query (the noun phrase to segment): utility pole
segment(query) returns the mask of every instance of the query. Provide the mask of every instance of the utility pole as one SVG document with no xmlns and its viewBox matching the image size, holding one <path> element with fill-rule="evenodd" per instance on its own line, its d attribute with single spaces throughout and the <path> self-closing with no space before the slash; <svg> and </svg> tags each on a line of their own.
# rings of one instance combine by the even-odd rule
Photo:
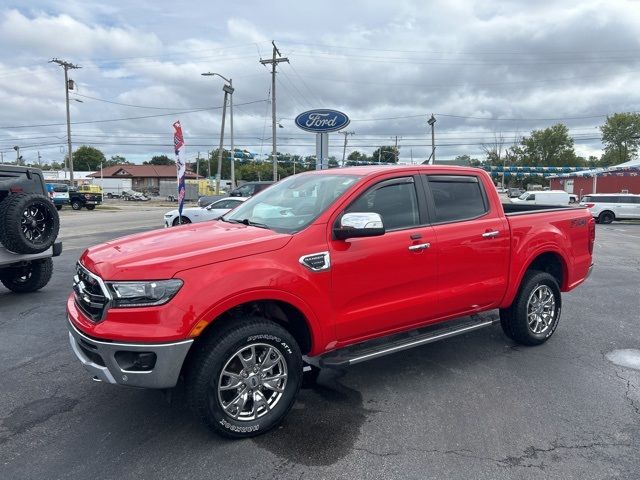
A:
<svg viewBox="0 0 640 480">
<path fill-rule="evenodd" d="M 226 114 L 227 99 L 230 97 L 230 113 L 231 117 L 230 121 L 231 135 L 231 174 L 232 182 L 235 182 L 234 161 L 233 114 L 233 95 L 234 89 L 232 85 L 232 79 L 228 79 L 222 75 L 218 73 L 207 72 L 200 75 L 205 76 L 218 76 L 228 83 L 223 86 L 224 96 L 223 114 L 221 131 L 220 148 L 218 158 L 218 168 L 216 182 L 216 194 L 219 195 L 219 191 L 221 176 L 222 157 L 223 147 L 224 126 Z"/>
<path fill-rule="evenodd" d="M 196 172 L 197 178 L 199 175 L 199 170 L 200 156 L 200 152 L 198 152 L 196 160 Z"/>
<path fill-rule="evenodd" d="M 37 151 L 37 154 L 38 164 L 40 168 L 42 167 L 41 156 L 39 151 Z"/>
<path fill-rule="evenodd" d="M 436 122 L 436 120 L 433 114 L 430 117 L 427 122 L 431 127 L 431 138 L 432 148 L 431 159 L 430 164 L 435 164 L 435 139 L 434 126 Z"/>
<path fill-rule="evenodd" d="M 398 137 L 397 135 L 394 137 L 391 138 L 395 138 L 395 144 L 394 153 L 395 163 L 397 164 L 399 159 L 398 140 L 399 138 L 402 139 L 402 137 Z"/>
<path fill-rule="evenodd" d="M 65 85 L 66 107 L 67 133 L 68 152 L 70 179 L 71 186 L 74 184 L 73 169 L 72 144 L 71 140 L 70 119 L 69 96 L 69 90 L 73 87 L 68 78 L 68 69 L 78 69 L 83 67 L 78 66 L 66 61 L 54 58 L 48 63 L 55 63 L 64 68 Z"/>
<path fill-rule="evenodd" d="M 340 131 L 339 133 L 345 136 L 344 141 L 343 151 L 342 164 L 341 166 L 344 167 L 345 165 L 345 160 L 347 144 L 348 136 L 350 135 L 354 135 L 354 132 Z"/>
<path fill-rule="evenodd" d="M 223 153 L 223 149 L 224 131 L 225 125 L 226 109 L 228 98 L 228 94 L 226 89 L 224 93 L 224 98 L 222 118 L 221 127 L 220 142 L 219 147 L 217 168 L 216 181 L 216 195 L 220 195 L 220 188 L 221 172 Z"/>
<path fill-rule="evenodd" d="M 20 154 L 20 147 L 18 146 L 13 146 L 14 150 L 16 150 L 16 165 L 19 166 L 20 164 L 21 158 L 22 158 Z"/>
<path fill-rule="evenodd" d="M 273 48 L 272 57 L 273 58 L 264 60 L 260 58 L 260 63 L 264 65 L 271 64 L 272 86 L 271 90 L 272 94 L 272 149 L 273 171 L 273 180 L 277 182 L 277 153 L 276 130 L 277 126 L 276 119 L 276 68 L 278 63 L 283 62 L 289 63 L 288 58 L 282 56 L 280 52 L 276 46 L 274 41 L 272 41 Z"/>
</svg>

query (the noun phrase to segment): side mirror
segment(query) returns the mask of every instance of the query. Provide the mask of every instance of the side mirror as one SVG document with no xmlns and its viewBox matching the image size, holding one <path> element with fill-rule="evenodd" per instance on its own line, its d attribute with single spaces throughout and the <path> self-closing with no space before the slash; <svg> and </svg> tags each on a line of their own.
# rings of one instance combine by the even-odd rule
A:
<svg viewBox="0 0 640 480">
<path fill-rule="evenodd" d="M 383 235 L 385 231 L 381 216 L 377 213 L 370 212 L 356 213 L 358 212 L 344 214 L 341 218 L 339 226 L 333 228 L 333 233 L 335 238 L 339 240 L 344 240 L 350 238 L 370 237 Z"/>
</svg>

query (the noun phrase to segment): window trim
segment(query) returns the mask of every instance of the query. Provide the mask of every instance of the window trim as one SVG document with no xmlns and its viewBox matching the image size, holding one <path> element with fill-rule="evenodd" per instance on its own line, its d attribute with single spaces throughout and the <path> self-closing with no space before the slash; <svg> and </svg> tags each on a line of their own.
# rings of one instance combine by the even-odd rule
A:
<svg viewBox="0 0 640 480">
<path fill-rule="evenodd" d="M 344 206 L 334 222 L 334 227 L 339 223 L 341 218 L 347 211 L 351 205 L 370 192 L 383 188 L 396 185 L 413 184 L 416 197 L 416 207 L 418 211 L 419 224 L 405 227 L 390 229 L 385 228 L 385 233 L 407 230 L 424 227 L 429 225 L 429 217 L 428 212 L 424 209 L 423 196 L 423 192 L 420 187 L 421 181 L 416 181 L 415 176 L 411 174 L 406 176 L 387 179 L 382 180 L 369 186 L 359 194 L 345 206 Z"/>
<path fill-rule="evenodd" d="M 427 207 L 429 218 L 432 219 L 429 225 L 441 225 L 465 222 L 478 219 L 489 215 L 493 212 L 493 208 L 488 198 L 484 185 L 480 178 L 476 175 L 469 174 L 469 175 L 426 174 L 425 174 L 421 174 L 421 182 L 423 186 L 426 198 Z M 453 220 L 437 221 L 435 202 L 430 185 L 431 181 L 435 183 L 477 183 L 479 186 L 485 212 L 479 215 Z M 431 177 L 436 177 L 435 180 L 430 180 Z"/>
</svg>

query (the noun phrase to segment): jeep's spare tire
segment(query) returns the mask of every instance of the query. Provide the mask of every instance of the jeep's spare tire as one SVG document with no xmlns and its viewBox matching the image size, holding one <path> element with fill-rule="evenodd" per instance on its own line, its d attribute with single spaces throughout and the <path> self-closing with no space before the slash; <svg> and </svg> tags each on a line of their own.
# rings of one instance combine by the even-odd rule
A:
<svg viewBox="0 0 640 480">
<path fill-rule="evenodd" d="M 59 216 L 54 204 L 44 195 L 24 193 L 9 195 L 0 205 L 0 241 L 7 250 L 17 253 L 24 254 L 40 253 L 51 247 L 57 237 L 59 230 Z"/>
</svg>

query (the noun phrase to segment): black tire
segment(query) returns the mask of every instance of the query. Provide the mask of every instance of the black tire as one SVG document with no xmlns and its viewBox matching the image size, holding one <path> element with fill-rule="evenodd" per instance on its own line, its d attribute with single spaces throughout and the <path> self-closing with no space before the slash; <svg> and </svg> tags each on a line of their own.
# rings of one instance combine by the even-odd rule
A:
<svg viewBox="0 0 640 480">
<path fill-rule="evenodd" d="M 49 198 L 43 195 L 25 193 L 9 195 L 0 205 L 0 242 L 10 251 L 21 254 L 40 253 L 50 248 L 54 243 L 59 231 L 59 218 L 57 210 Z"/>
<path fill-rule="evenodd" d="M 296 341 L 284 328 L 272 322 L 256 317 L 231 321 L 213 334 L 197 343 L 185 374 L 186 394 L 189 405 L 194 414 L 217 434 L 230 438 L 247 438 L 262 434 L 277 426 L 293 406 L 302 382 L 302 357 Z M 267 388 L 260 381 L 260 367 L 246 367 L 251 373 L 243 379 L 241 375 L 246 374 L 244 362 L 251 364 L 251 357 L 245 358 L 241 364 L 236 354 L 253 345 L 258 362 L 264 362 L 268 354 L 270 362 L 277 358 L 277 363 L 262 372 L 276 376 L 286 368 L 286 378 L 276 380 L 278 385 Z M 246 407 L 252 413 L 257 405 L 253 419 L 234 418 L 234 414 L 241 417 Z M 236 379 L 221 373 L 225 368 L 230 372 L 242 368 Z M 257 395 L 264 401 L 271 402 L 269 410 L 254 401 Z M 219 392 L 218 388 L 222 384 L 233 387 Z M 228 414 L 222 407 L 226 395 Z M 234 400 L 243 401 L 238 411 Z M 237 381 L 237 388 L 230 384 Z"/>
<path fill-rule="evenodd" d="M 42 288 L 47 285 L 52 276 L 53 268 L 53 262 L 50 257 L 45 259 L 33 261 L 24 266 L 17 267 L 0 270 L 0 280 L 5 287 L 16 293 L 26 293 L 33 292 Z"/>
<path fill-rule="evenodd" d="M 108 199 L 112 199 L 113 197 L 112 193 L 107 193 L 106 196 Z"/>
<path fill-rule="evenodd" d="M 78 211 L 82 209 L 82 203 L 76 200 L 71 203 L 71 205 L 72 209 Z"/>
<path fill-rule="evenodd" d="M 190 219 L 188 217 L 182 216 L 182 225 L 192 223 Z M 180 225 L 180 217 L 176 217 L 172 223 L 172 226 L 176 226 Z"/>
<path fill-rule="evenodd" d="M 62 205 L 55 205 L 57 211 L 61 211 L 62 209 Z"/>
<path fill-rule="evenodd" d="M 88 205 L 87 204 L 86 209 L 90 211 L 95 210 L 96 206 L 94 205 Z"/>
<path fill-rule="evenodd" d="M 513 303 L 509 308 L 500 310 L 500 320 L 503 331 L 511 339 L 523 345 L 538 345 L 547 341 L 556 330 L 561 314 L 561 293 L 556 279 L 548 273 L 535 270 L 530 270 L 525 274 L 518 293 Z M 534 292 L 546 289 L 539 287 L 546 287 L 553 297 L 554 310 L 544 330 L 537 332 L 533 331 L 538 325 L 531 326 L 528 318 L 529 314 L 530 300 Z"/>
<path fill-rule="evenodd" d="M 604 211 L 599 214 L 598 218 L 598 222 L 602 224 L 610 224 L 615 220 L 615 216 L 613 212 L 609 211 Z"/>
</svg>

